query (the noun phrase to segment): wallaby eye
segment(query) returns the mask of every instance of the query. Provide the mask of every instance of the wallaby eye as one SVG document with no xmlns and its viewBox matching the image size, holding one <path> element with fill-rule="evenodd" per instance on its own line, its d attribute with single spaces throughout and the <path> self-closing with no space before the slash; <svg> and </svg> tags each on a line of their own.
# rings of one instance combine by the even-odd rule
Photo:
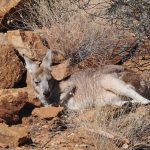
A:
<svg viewBox="0 0 150 150">
<path fill-rule="evenodd" d="M 37 86 L 40 82 L 41 81 L 35 81 L 35 83 Z"/>
<path fill-rule="evenodd" d="M 53 79 L 50 77 L 48 77 L 47 80 L 49 82 Z"/>
</svg>

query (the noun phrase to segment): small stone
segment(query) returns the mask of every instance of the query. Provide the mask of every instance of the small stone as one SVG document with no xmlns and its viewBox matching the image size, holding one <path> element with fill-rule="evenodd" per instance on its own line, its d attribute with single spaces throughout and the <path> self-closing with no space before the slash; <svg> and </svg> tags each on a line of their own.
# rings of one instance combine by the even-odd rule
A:
<svg viewBox="0 0 150 150">
<path fill-rule="evenodd" d="M 51 107 L 46 107 L 36 108 L 32 111 L 32 115 L 35 116 L 36 116 L 42 119 L 51 119 L 58 116 L 58 114 L 59 114 L 63 111 L 63 107 L 53 107 L 49 106 Z"/>
</svg>

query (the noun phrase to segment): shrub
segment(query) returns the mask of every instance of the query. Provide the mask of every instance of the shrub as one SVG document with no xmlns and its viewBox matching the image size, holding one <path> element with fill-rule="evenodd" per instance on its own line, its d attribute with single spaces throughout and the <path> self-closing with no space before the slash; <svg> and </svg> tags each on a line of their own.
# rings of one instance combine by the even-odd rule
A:
<svg viewBox="0 0 150 150">
<path fill-rule="evenodd" d="M 120 24 L 118 25 L 124 28 L 122 29 L 129 29 L 135 34 L 136 38 L 140 39 L 141 40 L 144 38 L 150 38 L 150 4 L 149 0 L 111 0 L 111 2 L 110 6 L 107 10 L 107 13 L 108 17 L 113 24 L 117 25 Z"/>
</svg>

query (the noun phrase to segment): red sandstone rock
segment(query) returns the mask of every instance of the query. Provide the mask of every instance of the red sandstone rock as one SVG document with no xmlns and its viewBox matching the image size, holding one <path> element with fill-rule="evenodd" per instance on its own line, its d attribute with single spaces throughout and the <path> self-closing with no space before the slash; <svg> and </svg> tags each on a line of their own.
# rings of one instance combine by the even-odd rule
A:
<svg viewBox="0 0 150 150">
<path fill-rule="evenodd" d="M 64 107 L 50 107 L 52 106 L 48 107 L 35 108 L 32 113 L 33 116 L 37 116 L 42 119 L 51 119 L 58 116 L 58 114 L 62 112 L 63 108 Z"/>
<path fill-rule="evenodd" d="M 9 124 L 17 123 L 20 119 L 19 116 L 19 112 L 24 106 L 27 103 L 28 99 L 28 95 L 26 91 L 22 89 L 2 89 L 4 90 L 0 90 L 0 115 L 1 121 L 3 120 L 5 122 Z"/>
<path fill-rule="evenodd" d="M 16 53 L 12 47 L 10 46 L 1 46 L 0 44 L 0 84 L 1 82 L 0 86 L 0 90 L 2 88 L 11 88 L 20 81 L 25 70 L 25 67 L 24 67 L 22 62 L 20 60 L 16 54 Z"/>
<path fill-rule="evenodd" d="M 10 127 L 6 125 L 3 123 L 1 123 L 0 126 L 0 147 L 4 147 L 2 148 L 9 146 L 13 147 L 15 146 L 19 146 L 23 144 L 29 140 L 29 134 L 27 128 L 28 127 L 22 127 L 14 126 Z"/>
</svg>

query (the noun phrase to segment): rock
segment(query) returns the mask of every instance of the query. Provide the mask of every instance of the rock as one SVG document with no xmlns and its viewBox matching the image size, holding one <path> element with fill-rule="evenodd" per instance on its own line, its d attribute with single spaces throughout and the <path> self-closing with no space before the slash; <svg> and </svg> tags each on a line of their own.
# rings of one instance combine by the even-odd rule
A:
<svg viewBox="0 0 150 150">
<path fill-rule="evenodd" d="M 26 91 L 27 90 L 21 89 L 3 89 L 1 90 L 0 91 L 0 118 L 6 122 L 7 124 L 11 124 L 18 123 L 20 120 L 19 113 L 20 111 L 24 106 L 26 104 L 28 100 L 28 95 Z"/>
<path fill-rule="evenodd" d="M 145 54 L 145 56 L 141 54 L 142 55 L 138 54 L 140 55 L 136 55 L 135 58 L 133 58 L 129 60 L 123 64 L 125 67 L 129 68 L 135 72 L 142 75 L 142 76 L 145 80 L 150 82 L 150 60 L 149 62 L 150 58 L 150 54 Z"/>
<path fill-rule="evenodd" d="M 57 80 L 61 80 L 68 76 L 70 72 L 69 69 L 69 61 L 66 61 L 58 65 L 52 67 L 52 73 L 53 77 Z"/>
<path fill-rule="evenodd" d="M 9 45 L 8 41 L 7 40 L 7 34 L 5 33 L 0 33 L 0 45 Z"/>
<path fill-rule="evenodd" d="M 8 31 L 7 34 L 7 38 L 9 43 L 12 44 L 13 47 L 18 50 L 18 51 L 21 55 L 24 54 L 30 58 L 31 59 L 37 60 L 41 60 L 43 58 L 47 51 L 47 47 L 45 46 L 44 45 L 39 35 L 32 31 L 25 31 L 15 30 L 11 30 L 13 31 Z"/>
<path fill-rule="evenodd" d="M 148 46 L 149 46 L 148 44 L 150 43 L 147 43 L 147 47 L 146 47 L 147 49 L 145 50 L 144 50 L 145 48 L 141 47 L 141 49 L 139 49 L 139 53 L 138 51 L 135 56 L 131 59 L 130 59 L 123 64 L 123 66 L 124 66 L 135 72 L 135 73 L 140 75 L 141 79 L 140 85 L 144 88 L 143 89 L 142 91 L 145 91 L 140 94 L 144 93 L 143 96 L 149 99 L 150 99 L 150 53 L 148 51 Z M 138 77 L 133 76 L 134 79 Z"/>
<path fill-rule="evenodd" d="M 59 51 L 51 49 L 52 51 L 52 56 L 53 54 L 52 60 L 53 64 L 59 64 L 65 61 L 65 55 Z"/>
<path fill-rule="evenodd" d="M 48 107 L 35 108 L 32 113 L 33 116 L 36 116 L 42 119 L 51 119 L 57 116 L 63 111 L 63 107 L 50 107 L 52 106 Z"/>
<path fill-rule="evenodd" d="M 15 86 L 13 85 L 15 85 L 20 81 L 25 70 L 25 69 L 22 62 L 19 59 L 14 50 L 11 46 L 0 46 L 0 65 L 1 63 L 0 68 L 0 89 L 3 88 L 11 88 Z"/>
<path fill-rule="evenodd" d="M 64 26 L 60 25 L 62 24 L 55 23 L 54 25 L 51 25 L 50 29 L 48 28 L 43 27 L 42 29 L 36 31 L 39 32 L 41 36 L 45 37 L 47 41 L 50 46 L 51 49 L 55 51 L 59 50 L 61 53 L 65 54 L 65 49 L 68 48 L 66 44 L 68 44 L 69 42 L 69 44 L 73 42 L 71 41 L 70 40 L 70 36 L 68 42 L 65 36 L 64 38 L 64 34 L 65 35 L 63 31 L 64 31 Z M 66 27 L 65 33 L 67 33 L 67 29 Z M 65 46 L 64 44 L 65 41 Z M 75 35 L 74 37 L 76 37 Z"/>
<path fill-rule="evenodd" d="M 10 9 L 16 6 L 21 0 L 1 0 L 0 3 L 0 19 L 7 13 L 8 13 Z"/>
<path fill-rule="evenodd" d="M 17 27 L 17 23 L 15 27 L 14 21 L 18 21 L 19 22 L 20 11 L 18 10 L 22 10 L 21 8 L 19 9 L 20 8 L 16 6 L 19 6 L 20 3 L 24 1 L 20 0 L 1 0 L 0 5 L 0 32 L 5 32 L 9 29 L 13 29 Z"/>
<path fill-rule="evenodd" d="M 3 123 L 1 123 L 0 126 L 0 146 L 5 147 L 9 146 L 10 147 L 14 147 L 19 146 L 24 144 L 28 141 L 29 141 L 30 138 L 29 135 L 27 128 L 28 127 L 22 127 L 14 126 L 10 127 L 7 125 Z"/>
<path fill-rule="evenodd" d="M 30 58 L 31 59 L 38 60 L 36 61 L 41 61 L 42 59 L 45 55 L 49 46 L 47 43 L 45 38 L 41 36 L 40 37 L 40 32 L 39 34 L 35 31 L 36 32 L 30 31 L 12 30 L 7 32 L 7 39 L 6 39 L 10 45 L 11 44 L 15 49 L 19 50 L 18 51 L 21 55 L 24 54 Z M 52 62 L 55 63 L 59 63 L 65 60 L 65 59 L 62 53 L 56 50 L 53 50 L 52 48 L 53 54 Z"/>
</svg>

